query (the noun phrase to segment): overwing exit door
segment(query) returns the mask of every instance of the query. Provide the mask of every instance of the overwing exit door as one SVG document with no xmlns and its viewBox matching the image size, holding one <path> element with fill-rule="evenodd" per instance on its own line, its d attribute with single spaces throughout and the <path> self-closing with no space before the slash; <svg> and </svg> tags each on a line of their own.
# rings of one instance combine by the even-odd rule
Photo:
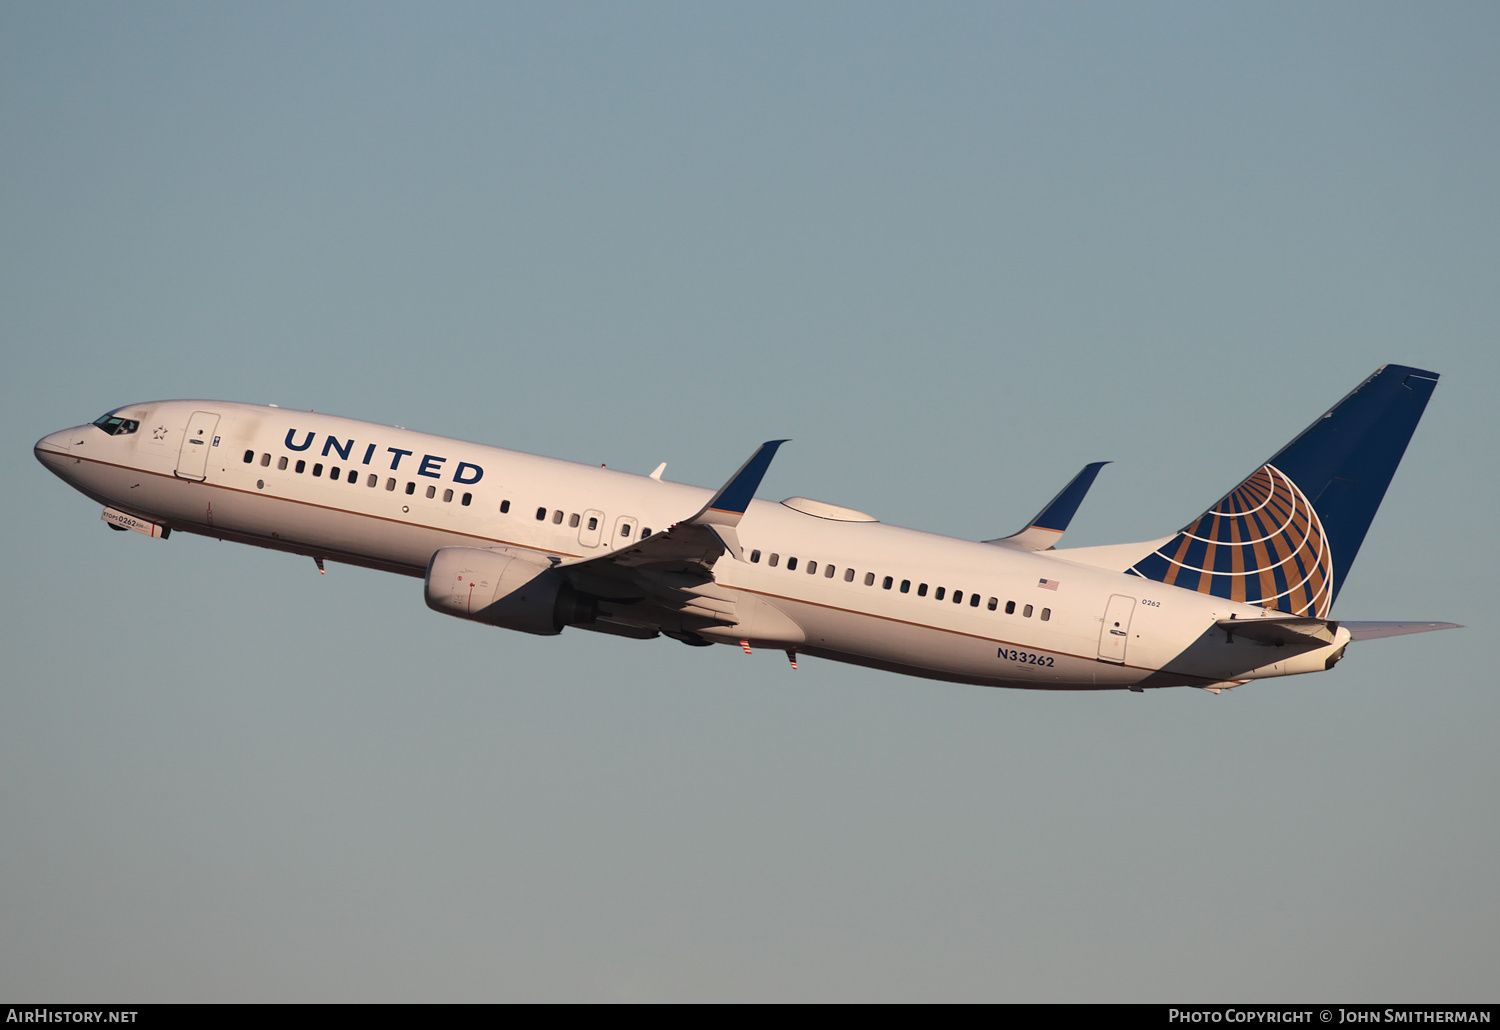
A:
<svg viewBox="0 0 1500 1030">
<path fill-rule="evenodd" d="M 585 547 L 595 547 L 599 545 L 602 538 L 605 516 L 602 511 L 590 509 L 584 513 L 580 529 L 579 540 L 580 544 Z"/>
<path fill-rule="evenodd" d="M 206 478 L 206 469 L 214 438 L 214 432 L 220 416 L 216 413 L 199 411 L 193 413 L 188 423 L 184 441 L 181 446 L 175 473 L 179 478 L 201 481 Z"/>
<path fill-rule="evenodd" d="M 1100 661 L 1118 664 L 1125 664 L 1129 627 L 1136 602 L 1135 598 L 1123 595 L 1111 595 L 1103 619 L 1098 648 L 1098 657 Z"/>
</svg>

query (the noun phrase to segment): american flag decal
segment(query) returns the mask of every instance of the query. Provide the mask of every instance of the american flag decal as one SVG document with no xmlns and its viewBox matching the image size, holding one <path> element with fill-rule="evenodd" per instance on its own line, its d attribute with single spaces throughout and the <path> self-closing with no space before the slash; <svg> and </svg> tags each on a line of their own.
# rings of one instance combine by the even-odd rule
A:
<svg viewBox="0 0 1500 1030">
<path fill-rule="evenodd" d="M 1056 591 L 1060 585 L 1060 581 L 1043 578 L 1039 580 L 1038 586 L 1041 588 Z"/>
</svg>

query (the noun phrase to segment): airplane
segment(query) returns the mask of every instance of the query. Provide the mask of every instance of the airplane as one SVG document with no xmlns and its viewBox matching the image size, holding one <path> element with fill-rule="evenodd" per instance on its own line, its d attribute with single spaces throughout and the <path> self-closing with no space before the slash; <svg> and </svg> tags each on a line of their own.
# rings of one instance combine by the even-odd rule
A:
<svg viewBox="0 0 1500 1030">
<path fill-rule="evenodd" d="M 164 539 L 177 530 L 306 556 L 422 578 L 430 609 L 478 623 L 547 636 L 571 627 L 625 637 L 782 650 L 793 665 L 807 655 L 924 678 L 985 686 L 1045 689 L 1130 689 L 1191 686 L 1217 693 L 1255 679 L 1332 670 L 1352 641 L 1457 627 L 1449 622 L 1341 622 L 1329 614 L 1435 385 L 1437 373 L 1388 363 L 1179 532 L 1141 543 L 1058 549 L 1058 544 L 1104 462 L 1087 464 L 1020 532 L 987 541 L 968 541 L 885 524 L 851 508 L 800 496 L 776 503 L 753 498 L 782 440 L 766 441 L 717 491 L 666 481 L 663 463 L 647 477 L 312 412 L 241 403 L 183 400 L 130 404 L 37 441 L 33 452 L 47 469 L 97 503 L 109 528 Z"/>
</svg>

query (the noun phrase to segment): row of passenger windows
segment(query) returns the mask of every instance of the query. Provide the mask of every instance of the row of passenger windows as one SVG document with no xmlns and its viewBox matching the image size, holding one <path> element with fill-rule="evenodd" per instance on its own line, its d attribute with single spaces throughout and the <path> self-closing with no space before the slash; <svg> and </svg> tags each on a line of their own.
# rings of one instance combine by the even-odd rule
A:
<svg viewBox="0 0 1500 1030">
<path fill-rule="evenodd" d="M 983 601 L 981 594 L 954 589 L 949 596 L 946 587 L 938 586 L 930 592 L 935 600 L 942 601 L 947 595 L 954 604 L 963 605 L 966 601 L 970 607 L 978 608 Z M 837 573 L 837 567 L 826 563 L 822 568 L 823 578 L 833 579 Z M 816 575 L 820 572 L 818 562 L 810 560 L 805 563 L 805 570 L 808 575 Z M 897 585 L 893 576 L 885 576 L 881 581 L 881 589 L 890 590 Z M 844 582 L 853 582 L 858 574 L 854 568 L 845 568 L 842 578 Z M 913 582 L 904 578 L 899 585 L 899 592 L 904 594 L 912 592 Z M 862 579 L 865 586 L 874 586 L 877 579 L 875 572 L 867 572 Z M 797 557 L 787 557 L 785 568 L 789 571 L 795 571 L 800 563 Z M 921 583 L 916 586 L 916 596 L 923 597 L 929 596 L 929 584 Z M 1004 602 L 1004 614 L 1016 614 L 1017 604 L 1014 600 Z M 996 611 L 1000 605 L 998 598 L 990 596 L 985 604 L 989 611 Z M 780 563 L 780 555 L 773 552 L 767 558 L 768 567 L 777 567 Z M 1028 618 L 1033 616 L 1034 606 L 1026 603 L 1021 609 L 1022 616 Z M 757 564 L 761 561 L 762 553 L 759 549 L 751 550 L 750 561 Z M 1050 621 L 1051 608 L 1041 608 L 1040 621 Z"/>
<path fill-rule="evenodd" d="M 587 517 L 586 531 L 593 532 L 600 529 L 601 516 L 592 514 Z M 566 517 L 562 509 L 550 510 L 550 522 L 560 526 Z M 620 537 L 627 540 L 632 536 L 632 522 L 621 521 Z M 583 516 L 573 513 L 566 516 L 570 528 L 580 528 Z M 969 593 L 966 598 L 970 607 L 978 608 L 983 600 L 979 593 Z M 824 578 L 833 579 L 837 573 L 836 565 L 826 564 L 821 567 Z M 549 520 L 549 509 L 544 506 L 536 509 L 535 520 L 544 522 Z M 964 591 L 955 589 L 951 594 L 952 603 L 962 605 L 966 599 Z M 810 559 L 805 566 L 806 574 L 818 575 L 820 563 Z M 336 481 L 344 474 L 338 465 L 328 469 L 329 480 Z M 366 478 L 366 487 L 375 489 L 381 477 L 370 472 Z M 298 458 L 293 467 L 294 473 L 303 474 L 307 469 L 307 461 Z M 940 601 L 945 600 L 946 588 L 938 585 L 932 592 L 933 599 Z M 844 569 L 843 580 L 852 583 L 858 575 L 853 567 Z M 347 472 L 347 482 L 354 485 L 359 479 L 359 471 L 351 467 Z M 797 557 L 787 557 L 785 568 L 794 572 L 800 563 Z M 894 576 L 885 576 L 881 582 L 882 589 L 889 590 L 895 586 Z M 247 465 L 256 462 L 256 451 L 246 449 L 243 460 Z M 916 589 L 917 597 L 929 596 L 929 584 L 919 583 Z M 263 467 L 270 467 L 272 454 L 262 452 L 258 463 Z M 876 574 L 867 571 L 863 581 L 865 586 L 875 586 Z M 899 593 L 911 593 L 912 580 L 900 581 Z M 773 568 L 780 564 L 780 555 L 772 552 L 766 563 Z M 1005 614 L 1016 614 L 1016 601 L 1006 601 L 1004 608 Z M 464 492 L 459 503 L 464 506 L 472 505 L 473 493 Z M 287 470 L 290 460 L 282 455 L 277 461 L 277 470 Z M 428 484 L 424 495 L 429 499 L 436 498 L 437 486 Z M 442 498 L 443 502 L 452 502 L 455 490 L 445 487 Z M 324 470 L 323 463 L 313 463 L 312 476 L 321 477 Z M 386 491 L 396 491 L 397 479 L 388 477 L 385 481 Z M 997 597 L 989 597 L 986 607 L 992 612 L 999 608 Z M 1021 610 L 1023 617 L 1032 618 L 1034 606 L 1026 603 Z M 417 483 L 408 480 L 403 493 L 413 496 Z M 762 552 L 755 548 L 750 555 L 750 562 L 761 562 Z M 1041 608 L 1040 621 L 1050 621 L 1051 608 Z M 638 538 L 644 540 L 652 534 L 650 527 L 643 527 Z M 509 499 L 501 501 L 500 513 L 510 513 Z"/>
<path fill-rule="evenodd" d="M 627 540 L 633 535 L 634 521 L 626 521 L 620 525 L 620 537 Z M 587 531 L 592 532 L 599 529 L 602 516 L 588 515 Z M 333 466 L 328 469 L 328 479 L 336 481 L 345 475 L 340 466 Z M 296 474 L 307 472 L 308 462 L 299 458 L 291 468 Z M 559 525 L 565 520 L 564 512 L 559 509 L 551 511 L 551 523 Z M 579 528 L 583 519 L 578 513 L 567 516 L 569 528 Z M 347 482 L 354 485 L 360 479 L 358 470 L 350 467 L 347 471 Z M 253 449 L 244 451 L 243 462 L 249 465 L 256 462 L 256 453 Z M 366 479 L 366 487 L 373 488 L 379 485 L 380 477 L 370 472 Z M 323 463 L 312 463 L 311 474 L 315 477 L 322 477 L 324 470 Z M 268 468 L 272 460 L 271 453 L 260 453 L 258 464 Z M 536 513 L 536 520 L 545 522 L 548 518 L 549 508 L 539 507 Z M 277 470 L 287 470 L 291 460 L 283 456 L 277 459 Z M 512 502 L 505 498 L 499 505 L 500 514 L 509 514 Z M 444 502 L 452 502 L 455 490 L 446 487 L 441 495 Z M 461 506 L 471 506 L 473 493 L 464 492 L 460 499 Z M 386 491 L 395 491 L 398 484 L 396 479 L 387 477 L 385 481 Z M 411 480 L 405 483 L 404 494 L 414 495 L 417 484 Z M 437 496 L 437 486 L 427 485 L 425 495 L 430 500 Z M 645 539 L 651 535 L 651 528 L 643 528 L 638 539 Z"/>
<path fill-rule="evenodd" d="M 328 470 L 328 478 L 333 482 L 346 477 L 340 466 L 331 466 Z M 291 467 L 295 473 L 302 474 L 308 470 L 308 462 L 299 458 Z M 356 468 L 350 468 L 347 472 L 346 481 L 350 484 L 356 484 L 361 476 Z M 373 489 L 379 485 L 380 477 L 372 472 L 366 475 L 366 486 Z M 323 463 L 314 463 L 311 467 L 311 474 L 315 477 L 322 477 L 324 470 Z M 398 484 L 397 479 L 387 477 L 384 490 L 394 492 Z M 455 491 L 446 487 L 442 493 L 442 500 L 449 503 L 454 499 Z M 470 506 L 474 497 L 471 492 L 463 492 L 460 501 L 461 505 Z M 288 457 L 282 456 L 277 461 L 277 470 L 287 470 L 290 462 Z M 270 467 L 272 456 L 268 453 L 261 453 L 259 463 L 263 467 Z M 415 495 L 417 484 L 409 480 L 405 485 L 404 494 Z M 427 485 L 425 495 L 429 500 L 437 497 L 437 486 Z M 255 461 L 256 455 L 252 449 L 244 452 L 244 463 L 249 464 Z M 509 501 L 502 504 L 502 511 L 507 510 Z"/>
</svg>

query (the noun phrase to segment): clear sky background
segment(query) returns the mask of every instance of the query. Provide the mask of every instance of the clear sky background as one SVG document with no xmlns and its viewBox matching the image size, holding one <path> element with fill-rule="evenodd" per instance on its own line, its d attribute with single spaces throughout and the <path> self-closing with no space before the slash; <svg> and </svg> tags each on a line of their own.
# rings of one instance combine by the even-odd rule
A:
<svg viewBox="0 0 1500 1030">
<path fill-rule="evenodd" d="M 1500 296 L 1500 8 L 1493 4 L 82 4 L 47 1 L 0 4 L 0 578 L 0 997 L 12 1000 L 1495 1000 L 1500 955 L 1500 699 L 1494 657 Z M 1015 531 L 1086 461 L 1111 459 L 1068 535 L 1073 546 L 1160 537 L 1194 517 L 1379 365 L 1394 360 L 1444 375 L 1334 611 L 1343 618 L 1455 620 L 1468 630 L 1355 645 L 1334 673 L 1251 684 L 1232 692 L 1034 693 L 935 683 L 830 663 L 570 632 L 540 640 L 430 613 L 417 581 L 178 534 L 166 542 L 107 531 L 96 508 L 33 461 L 34 440 L 133 400 L 218 397 L 315 409 L 495 444 L 715 487 L 765 438 L 789 436 L 759 495 L 823 497 L 895 523 L 976 539 Z"/>
</svg>

